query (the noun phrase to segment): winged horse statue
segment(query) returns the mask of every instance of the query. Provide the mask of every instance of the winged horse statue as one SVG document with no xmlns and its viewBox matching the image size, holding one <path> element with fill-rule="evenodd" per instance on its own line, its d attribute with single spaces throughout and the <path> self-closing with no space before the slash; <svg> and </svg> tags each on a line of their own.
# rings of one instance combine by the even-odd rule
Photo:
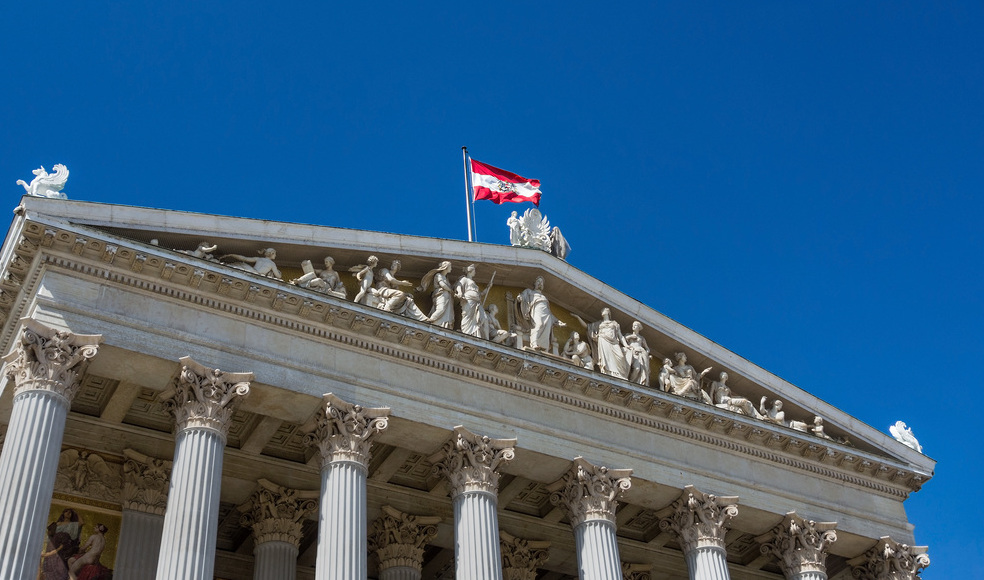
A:
<svg viewBox="0 0 984 580">
<path fill-rule="evenodd" d="M 60 199 L 67 199 L 67 195 L 61 192 L 67 181 L 69 172 L 64 164 L 57 164 L 53 166 L 54 173 L 50 174 L 45 170 L 43 166 L 33 171 L 35 177 L 29 184 L 22 180 L 17 180 L 17 184 L 25 188 L 27 195 L 41 197 Z"/>
</svg>

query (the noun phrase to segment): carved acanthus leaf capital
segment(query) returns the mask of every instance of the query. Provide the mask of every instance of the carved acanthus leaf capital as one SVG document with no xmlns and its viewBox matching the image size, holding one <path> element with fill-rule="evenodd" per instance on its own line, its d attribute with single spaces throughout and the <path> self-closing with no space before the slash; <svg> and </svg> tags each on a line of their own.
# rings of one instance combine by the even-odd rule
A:
<svg viewBox="0 0 984 580">
<path fill-rule="evenodd" d="M 122 505 L 126 509 L 161 515 L 165 515 L 172 461 L 147 456 L 132 449 L 124 449 Z"/>
<path fill-rule="evenodd" d="M 316 419 L 317 425 L 314 431 L 305 437 L 305 442 L 310 446 L 316 446 L 320 450 L 323 468 L 334 461 L 352 461 L 368 466 L 372 441 L 377 434 L 387 428 L 390 408 L 368 408 L 346 402 L 330 393 L 323 396 L 323 402 L 318 411 Z"/>
<path fill-rule="evenodd" d="M 379 560 L 379 568 L 381 572 L 393 567 L 410 567 L 419 571 L 423 565 L 424 548 L 436 535 L 438 530 L 437 525 L 442 520 L 438 516 L 420 516 L 403 513 L 389 506 L 383 506 L 381 515 L 372 523 L 369 530 L 368 545 L 370 552 L 375 552 Z"/>
<path fill-rule="evenodd" d="M 768 539 L 761 547 L 761 552 L 776 557 L 785 577 L 793 577 L 808 572 L 817 572 L 826 573 L 825 560 L 827 547 L 837 539 L 835 528 L 837 524 L 832 522 L 816 522 L 803 519 L 794 512 L 789 512 L 781 523 L 762 539 Z"/>
<path fill-rule="evenodd" d="M 602 466 L 596 466 L 577 456 L 573 461 L 572 466 L 562 478 L 548 487 L 551 494 L 550 501 L 567 512 L 572 527 L 576 528 L 582 523 L 592 520 L 605 520 L 614 524 L 618 496 L 631 487 L 631 469 L 612 469 Z"/>
<path fill-rule="evenodd" d="M 500 544 L 503 562 L 503 572 L 504 580 L 536 580 L 538 568 L 544 564 L 548 558 L 550 542 L 518 538 L 500 530 Z"/>
<path fill-rule="evenodd" d="M 229 373 L 216 369 L 210 369 L 198 363 L 189 357 L 180 358 L 182 366 L 178 378 L 175 382 L 171 395 L 163 400 L 165 410 L 174 416 L 177 431 L 188 429 L 207 429 L 217 433 L 226 440 L 232 417 L 244 397 L 249 394 L 253 373 Z"/>
<path fill-rule="evenodd" d="M 450 485 L 452 498 L 466 492 L 484 492 L 496 495 L 498 490 L 499 474 L 498 470 L 500 466 L 512 460 L 515 456 L 514 447 L 517 439 L 497 439 L 473 434 L 462 426 L 456 426 L 452 438 L 447 441 L 440 450 L 429 458 L 435 474 L 446 478 Z"/>
<path fill-rule="evenodd" d="M 319 493 L 315 491 L 300 491 L 283 487 L 264 479 L 259 479 L 259 486 L 245 503 L 237 507 L 243 514 L 240 519 L 241 525 L 252 529 L 255 545 L 273 541 L 288 542 L 299 548 L 302 535 L 303 520 L 309 515 L 317 510 Z"/>
<path fill-rule="evenodd" d="M 681 497 L 671 505 L 672 513 L 666 518 L 660 521 L 660 529 L 671 532 L 677 536 L 685 554 L 695 549 L 707 547 L 725 548 L 724 540 L 729 520 L 738 514 L 737 504 L 739 499 L 735 496 L 717 496 L 699 491 L 694 486 L 686 486 Z"/>
<path fill-rule="evenodd" d="M 632 563 L 624 562 L 622 564 L 622 572 L 624 580 L 651 580 L 652 576 L 651 572 L 652 568 L 651 564 Z"/>
<path fill-rule="evenodd" d="M 102 339 L 102 335 L 80 335 L 53 329 L 33 319 L 21 319 L 22 329 L 20 340 L 13 350 L 4 357 L 6 378 L 15 382 L 14 396 L 27 391 L 47 391 L 62 396 L 67 406 L 74 399 L 80 384 L 79 380 L 90 360 L 97 354 L 98 346 Z"/>
<path fill-rule="evenodd" d="M 862 555 L 849 561 L 848 564 L 852 566 L 852 576 L 859 580 L 913 580 L 917 578 L 921 570 L 931 563 L 925 546 L 911 546 L 896 542 L 889 537 L 882 537 L 876 545 Z"/>
</svg>

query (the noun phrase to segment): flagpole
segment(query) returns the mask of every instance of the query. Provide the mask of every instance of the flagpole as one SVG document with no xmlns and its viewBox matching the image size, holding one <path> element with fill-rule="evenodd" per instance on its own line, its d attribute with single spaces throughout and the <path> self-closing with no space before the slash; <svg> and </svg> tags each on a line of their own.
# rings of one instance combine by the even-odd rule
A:
<svg viewBox="0 0 984 580">
<path fill-rule="evenodd" d="M 469 176 L 467 157 L 467 147 L 462 145 L 464 175 L 465 181 L 466 209 L 468 224 L 468 241 L 470 242 L 474 241 L 473 237 L 472 218 L 472 206 L 470 197 Z"/>
</svg>

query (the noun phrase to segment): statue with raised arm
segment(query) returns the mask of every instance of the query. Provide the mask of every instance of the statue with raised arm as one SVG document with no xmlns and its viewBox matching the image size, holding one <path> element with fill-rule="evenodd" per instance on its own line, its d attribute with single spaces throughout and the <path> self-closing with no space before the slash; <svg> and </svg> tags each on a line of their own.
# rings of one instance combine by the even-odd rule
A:
<svg viewBox="0 0 984 580">
<path fill-rule="evenodd" d="M 698 375 L 693 367 L 687 363 L 687 359 L 686 354 L 682 352 L 675 353 L 677 363 L 673 370 L 673 374 L 669 376 L 668 382 L 671 393 L 681 396 L 705 402 L 709 404 L 712 402 L 710 398 L 707 394 L 701 387 L 701 382 L 707 373 L 711 371 L 712 367 L 706 368 Z"/>
<path fill-rule="evenodd" d="M 203 241 L 198 244 L 195 250 L 175 250 L 175 251 L 198 258 L 213 262 L 219 262 L 212 253 L 218 249 L 218 245 L 210 245 L 208 241 Z"/>
<path fill-rule="evenodd" d="M 552 350 L 555 354 L 559 354 L 553 331 L 553 326 L 567 326 L 563 322 L 558 320 L 551 312 L 548 300 L 543 292 L 544 284 L 544 279 L 539 276 L 535 279 L 534 287 L 523 290 L 516 299 L 517 319 L 522 321 L 529 330 L 529 349 L 545 351 Z"/>
<path fill-rule="evenodd" d="M 49 174 L 42 166 L 32 172 L 36 176 L 29 184 L 22 180 L 17 180 L 17 184 L 23 186 L 27 195 L 38 197 L 52 198 L 57 199 L 67 199 L 67 195 L 61 191 L 64 187 L 69 175 L 69 172 L 64 164 L 57 164 L 53 166 L 54 174 Z"/>
<path fill-rule="evenodd" d="M 301 264 L 304 274 L 300 277 L 289 282 L 298 286 L 343 299 L 347 298 L 347 292 L 337 272 L 333 270 L 334 260 L 331 256 L 326 256 L 324 260 L 325 269 L 317 273 L 310 260 L 305 260 Z"/>
<path fill-rule="evenodd" d="M 712 382 L 710 390 L 710 395 L 713 402 L 714 406 L 740 414 L 753 417 L 757 419 L 764 419 L 763 415 L 757 411 L 751 401 L 747 399 L 733 394 L 727 383 L 729 377 L 727 372 L 721 372 L 717 381 Z"/>
<path fill-rule="evenodd" d="M 401 267 L 401 262 L 394 259 L 389 268 L 380 268 L 377 277 L 377 287 L 369 290 L 376 301 L 376 308 L 397 314 L 420 321 L 428 321 L 428 316 L 423 313 L 415 303 L 412 294 L 400 288 L 413 288 L 411 281 L 397 279 L 396 275 Z"/>
<path fill-rule="evenodd" d="M 454 291 L 447 277 L 451 270 L 453 264 L 449 261 L 442 261 L 437 268 L 430 270 L 422 279 L 420 290 L 425 292 L 433 283 L 432 302 L 432 310 L 426 321 L 450 330 L 454 327 L 454 310 L 453 297 Z"/>
<path fill-rule="evenodd" d="M 889 431 L 896 440 L 905 445 L 921 453 L 922 453 L 922 447 L 914 436 L 911 429 L 907 427 L 906 423 L 902 421 L 897 421 L 894 425 L 889 427 Z"/>
<path fill-rule="evenodd" d="M 461 308 L 461 316 L 460 329 L 462 333 L 489 339 L 490 335 L 486 334 L 487 330 L 484 319 L 486 312 L 483 305 L 491 286 L 491 282 L 483 292 L 474 280 L 476 269 L 474 263 L 466 266 L 465 275 L 458 279 L 453 289 L 454 295 L 459 301 Z"/>
<path fill-rule="evenodd" d="M 373 285 L 375 277 L 375 269 L 378 264 L 378 259 L 375 255 L 370 255 L 367 260 L 367 264 L 354 266 L 349 268 L 349 272 L 354 274 L 359 283 L 359 291 L 355 297 L 353 302 L 374 306 L 374 298 L 370 291 Z"/>
<path fill-rule="evenodd" d="M 276 250 L 273 248 L 265 248 L 258 251 L 262 257 L 248 257 L 236 254 L 230 254 L 222 256 L 219 260 L 225 260 L 229 259 L 238 261 L 227 265 L 244 271 L 279 280 L 283 279 L 281 274 L 274 261 L 276 258 Z"/>
<path fill-rule="evenodd" d="M 783 403 L 780 399 L 775 399 L 770 407 L 766 408 L 767 396 L 763 396 L 760 401 L 759 410 L 763 420 L 775 424 L 785 426 L 785 414 L 782 410 Z"/>
<path fill-rule="evenodd" d="M 643 326 L 639 321 L 632 322 L 632 333 L 624 336 L 625 351 L 625 355 L 629 365 L 628 381 L 645 386 L 649 386 L 650 382 L 650 364 L 651 352 L 645 339 L 641 334 Z"/>
</svg>

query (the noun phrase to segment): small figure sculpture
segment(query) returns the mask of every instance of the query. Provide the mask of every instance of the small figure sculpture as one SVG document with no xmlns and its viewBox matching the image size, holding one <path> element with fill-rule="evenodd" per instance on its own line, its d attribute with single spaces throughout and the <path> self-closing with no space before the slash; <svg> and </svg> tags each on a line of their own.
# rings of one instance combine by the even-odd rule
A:
<svg viewBox="0 0 984 580">
<path fill-rule="evenodd" d="M 824 432 L 823 419 L 819 415 L 814 417 L 813 427 L 811 428 L 811 432 L 816 436 L 820 438 L 825 439 L 831 440 L 833 439 Z"/>
<path fill-rule="evenodd" d="M 507 221 L 507 225 L 510 232 L 510 242 L 512 246 L 524 246 L 521 223 L 517 215 L 517 211 L 513 211 Z"/>
<path fill-rule="evenodd" d="M 206 241 L 200 242 L 195 250 L 175 250 L 175 251 L 198 258 L 213 262 L 218 262 L 211 252 L 217 251 L 218 247 L 217 245 L 211 245 Z M 153 245 L 154 240 L 150 241 Z"/>
<path fill-rule="evenodd" d="M 687 358 L 684 352 L 679 352 L 675 354 L 677 363 L 668 379 L 670 390 L 673 394 L 702 401 L 709 404 L 712 403 L 711 399 L 701 387 L 701 382 L 707 373 L 711 371 L 712 367 L 705 368 L 698 376 L 693 367 L 687 363 Z"/>
<path fill-rule="evenodd" d="M 640 333 L 643 327 L 639 321 L 634 321 L 632 325 L 632 333 L 624 337 L 625 345 L 625 355 L 629 365 L 628 381 L 645 386 L 649 386 L 650 382 L 650 364 L 651 352 L 645 339 Z"/>
<path fill-rule="evenodd" d="M 757 419 L 762 419 L 765 417 L 757 411 L 752 402 L 745 398 L 733 395 L 727 381 L 729 376 L 727 372 L 721 372 L 719 376 L 719 380 L 712 383 L 710 391 L 713 402 L 716 407 L 728 410 L 736 413 L 753 417 Z"/>
<path fill-rule="evenodd" d="M 324 258 L 325 269 L 319 272 L 315 271 L 310 260 L 306 260 L 301 263 L 302 269 L 304 273 L 301 277 L 290 281 L 289 283 L 302 287 L 343 299 L 347 298 L 347 292 L 337 272 L 333 271 L 334 259 L 329 256 Z"/>
<path fill-rule="evenodd" d="M 482 318 L 482 337 L 498 344 L 515 345 L 517 338 L 517 334 L 502 329 L 497 317 L 498 313 L 498 308 L 495 304 L 491 304 L 485 309 L 485 314 Z"/>
<path fill-rule="evenodd" d="M 462 333 L 489 339 L 489 335 L 485 334 L 485 323 L 483 319 L 486 315 L 483 305 L 492 286 L 491 281 L 484 291 L 480 291 L 478 284 L 474 280 L 476 269 L 475 264 L 470 264 L 465 271 L 465 275 L 458 279 L 454 287 L 454 295 L 459 301 L 461 308 L 461 316 L 460 329 Z M 494 281 L 495 273 L 492 278 Z"/>
<path fill-rule="evenodd" d="M 239 261 L 227 265 L 238 269 L 279 280 L 283 280 L 281 272 L 277 268 L 274 262 L 276 258 L 276 250 L 273 248 L 266 248 L 258 251 L 262 257 L 247 257 L 236 254 L 229 254 L 221 257 L 220 260 L 232 259 Z"/>
<path fill-rule="evenodd" d="M 550 253 L 564 261 L 571 251 L 571 247 L 570 245 L 562 234 L 560 228 L 555 226 L 551 229 L 550 236 L 551 246 Z"/>
<path fill-rule="evenodd" d="M 663 358 L 663 364 L 658 375 L 657 381 L 658 387 L 663 391 L 668 393 L 671 389 L 670 377 L 675 374 L 671 358 Z"/>
<path fill-rule="evenodd" d="M 47 173 L 43 166 L 33 171 L 35 177 L 29 184 L 21 180 L 17 180 L 17 184 L 23 186 L 27 195 L 38 197 L 52 198 L 57 199 L 67 199 L 67 195 L 61 192 L 67 181 L 69 173 L 65 165 L 61 164 L 57 164 L 53 166 L 54 174 Z"/>
<path fill-rule="evenodd" d="M 430 314 L 427 318 L 427 322 L 449 329 L 454 327 L 454 310 L 453 297 L 454 291 L 447 278 L 452 266 L 451 261 L 442 261 L 436 268 L 428 272 L 423 278 L 419 290 L 426 291 L 433 282 L 432 303 L 432 309 Z"/>
<path fill-rule="evenodd" d="M 897 421 L 894 425 L 889 427 L 889 431 L 896 440 L 905 445 L 921 453 L 922 453 L 922 447 L 914 436 L 911 429 L 907 427 L 906 423 L 902 421 Z"/>
<path fill-rule="evenodd" d="M 378 280 L 376 288 L 369 290 L 374 299 L 367 303 L 380 309 L 420 321 L 427 321 L 428 317 L 419 308 L 415 303 L 412 294 L 404 291 L 399 288 L 412 288 L 413 284 L 409 281 L 395 278 L 401 267 L 401 261 L 393 260 L 389 269 L 381 268 L 378 273 Z"/>
<path fill-rule="evenodd" d="M 569 358 L 578 366 L 590 370 L 594 370 L 594 364 L 590 348 L 587 342 L 582 340 L 578 332 L 572 332 L 564 347 L 563 355 Z"/>
<path fill-rule="evenodd" d="M 534 287 L 523 290 L 518 297 L 516 302 L 517 318 L 523 321 L 530 331 L 529 349 L 545 351 L 551 349 L 554 354 L 559 354 L 553 331 L 554 326 L 567 326 L 562 322 L 555 318 L 550 309 L 548 300 L 543 293 L 544 281 L 539 275 L 535 280 Z"/>
<path fill-rule="evenodd" d="M 763 415 L 762 420 L 779 425 L 785 425 L 785 413 L 781 410 L 783 405 L 781 400 L 777 399 L 774 400 L 771 407 L 766 409 L 767 396 L 763 396 L 760 401 L 759 412 Z"/>
<path fill-rule="evenodd" d="M 354 273 L 360 285 L 360 289 L 354 299 L 354 302 L 368 305 L 372 295 L 369 291 L 372 287 L 374 280 L 374 271 L 378 263 L 378 259 L 375 255 L 370 255 L 366 265 L 360 265 L 349 268 L 350 272 Z"/>
</svg>

